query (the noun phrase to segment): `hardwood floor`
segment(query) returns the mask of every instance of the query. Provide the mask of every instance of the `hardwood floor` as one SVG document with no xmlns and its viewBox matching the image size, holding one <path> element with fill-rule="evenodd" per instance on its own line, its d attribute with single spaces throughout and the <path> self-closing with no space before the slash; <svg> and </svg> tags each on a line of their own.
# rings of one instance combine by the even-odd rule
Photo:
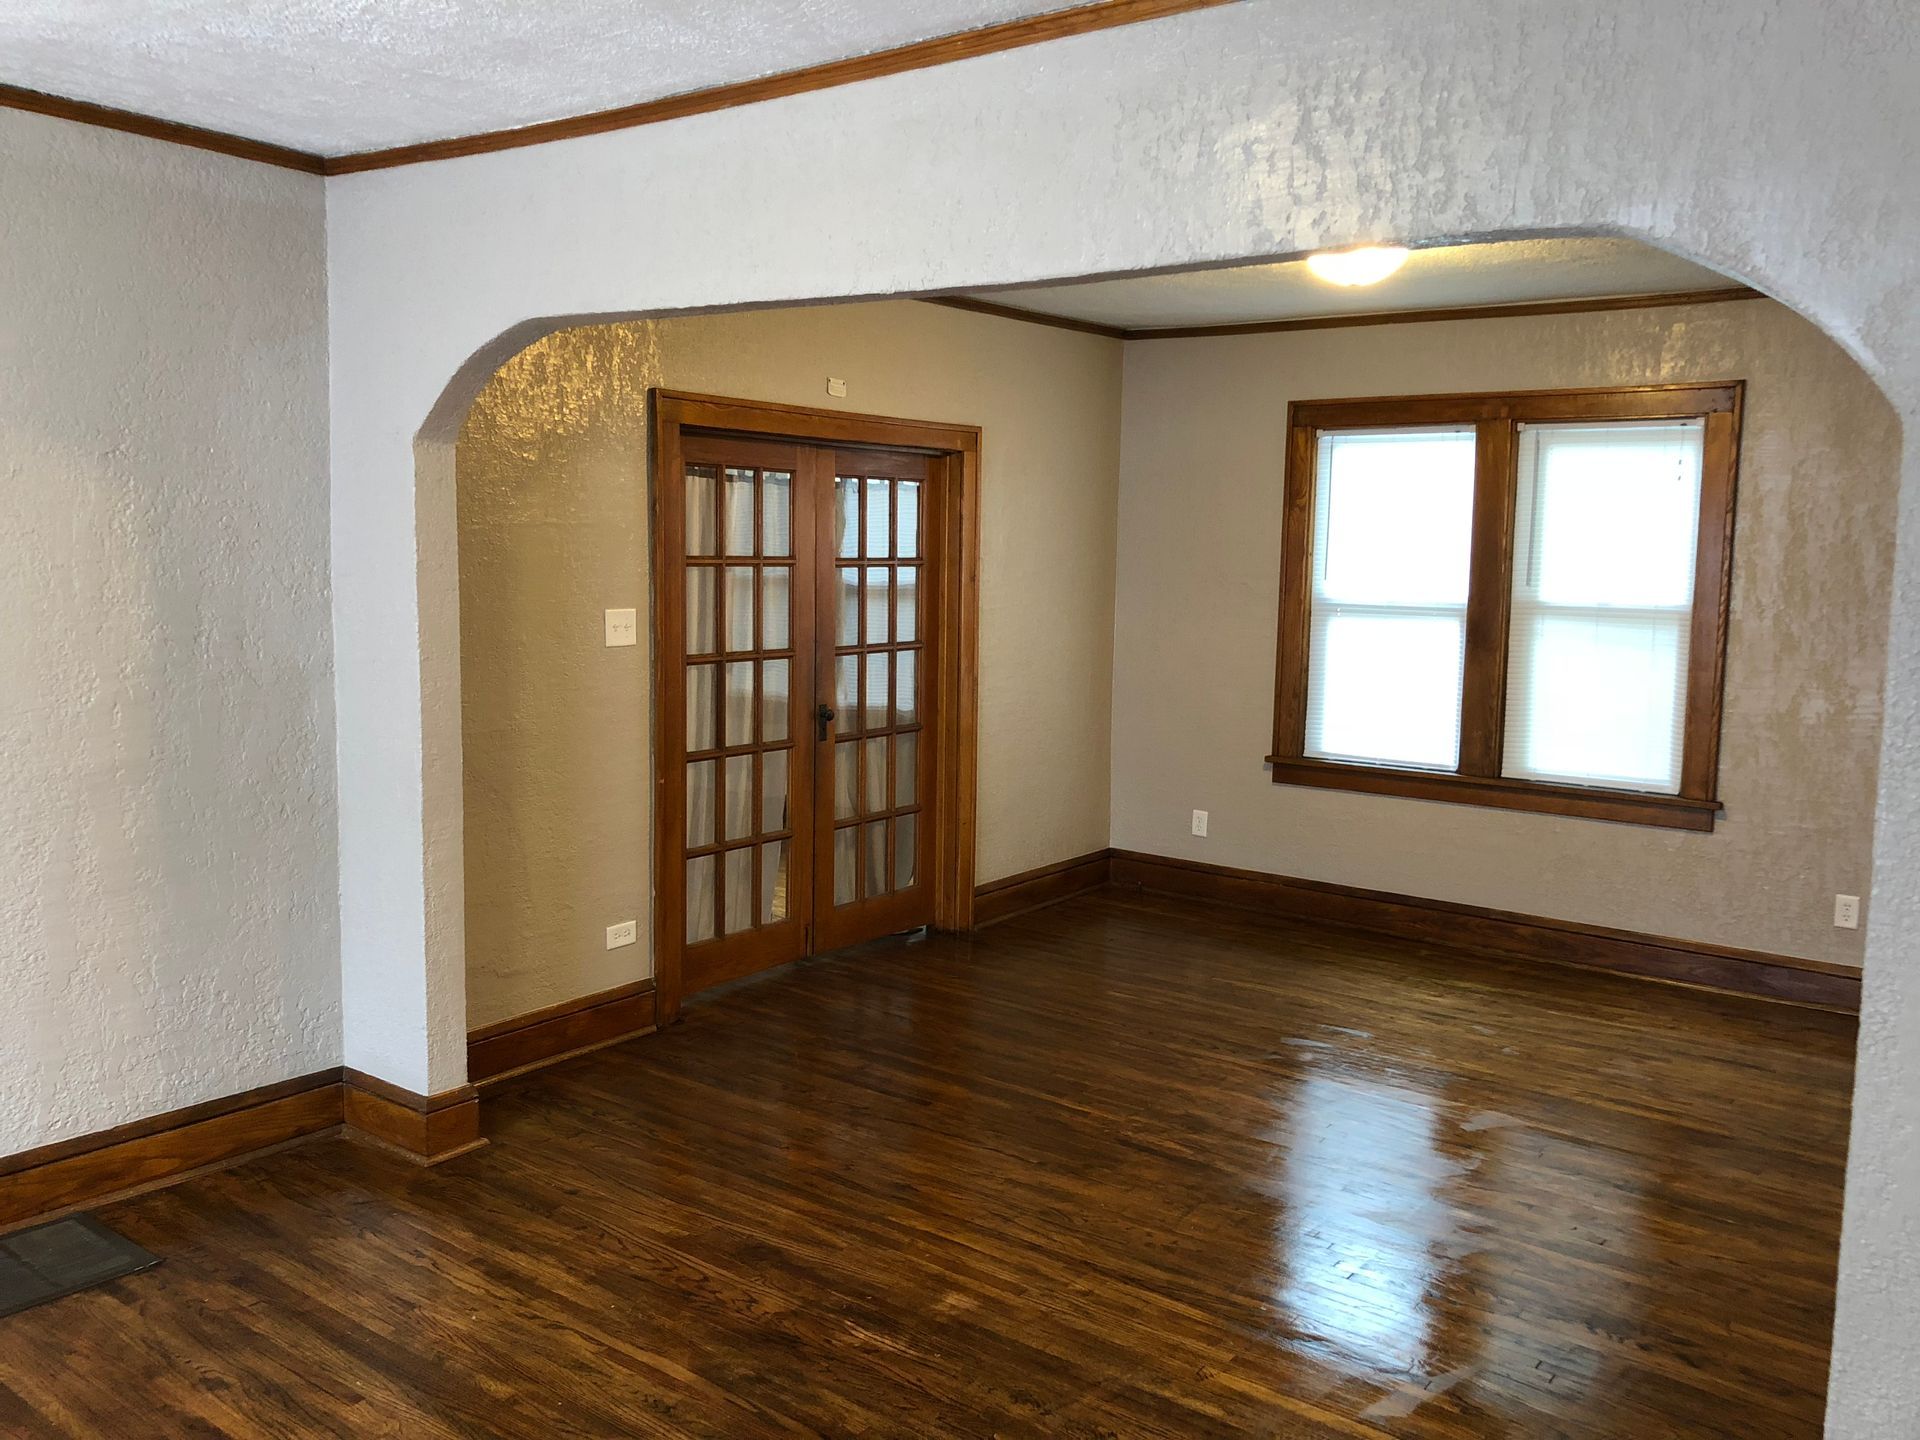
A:
<svg viewBox="0 0 1920 1440">
<path fill-rule="evenodd" d="M 321 1141 L 101 1210 L 101 1219 L 168 1259 L 159 1269 L 0 1322 L 0 1435 L 763 1436 L 1807 1437 L 1820 1434 L 1854 1035 L 1846 1018 L 1534 964 L 1490 960 L 1108 891 L 1006 922 L 973 938 L 884 943 L 767 975 L 691 1005 L 681 1025 L 500 1086 L 484 1102 L 489 1147 L 428 1172 L 346 1140 Z"/>
</svg>

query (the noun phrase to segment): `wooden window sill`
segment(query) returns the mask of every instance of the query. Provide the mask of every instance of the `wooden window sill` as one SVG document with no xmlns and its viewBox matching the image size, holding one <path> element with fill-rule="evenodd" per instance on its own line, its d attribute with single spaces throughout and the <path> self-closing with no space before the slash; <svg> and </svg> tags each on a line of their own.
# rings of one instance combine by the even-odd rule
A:
<svg viewBox="0 0 1920 1440">
<path fill-rule="evenodd" d="M 1274 783 L 1534 812 L 1710 833 L 1723 806 L 1716 800 L 1546 784 L 1535 782 L 1347 764 L 1292 757 L 1268 756 Z"/>
</svg>

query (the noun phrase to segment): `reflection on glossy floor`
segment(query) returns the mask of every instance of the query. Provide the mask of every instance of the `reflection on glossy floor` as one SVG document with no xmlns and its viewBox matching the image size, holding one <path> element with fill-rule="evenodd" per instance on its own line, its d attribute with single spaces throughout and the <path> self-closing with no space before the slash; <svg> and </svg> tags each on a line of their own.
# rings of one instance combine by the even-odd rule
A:
<svg viewBox="0 0 1920 1440">
<path fill-rule="evenodd" d="M 1813 1437 L 1819 1433 L 1840 1201 L 1853 1027 L 1839 1018 L 1548 967 L 1493 962 L 1111 893 L 1077 900 L 964 940 L 877 947 L 775 973 L 696 1006 L 679 1028 L 514 1083 L 488 1100 L 489 1148 L 429 1173 L 329 1140 L 104 1210 L 102 1218 L 170 1259 L 160 1270 L 0 1322 L 0 1434 L 75 1434 L 1138 1436 Z"/>
</svg>

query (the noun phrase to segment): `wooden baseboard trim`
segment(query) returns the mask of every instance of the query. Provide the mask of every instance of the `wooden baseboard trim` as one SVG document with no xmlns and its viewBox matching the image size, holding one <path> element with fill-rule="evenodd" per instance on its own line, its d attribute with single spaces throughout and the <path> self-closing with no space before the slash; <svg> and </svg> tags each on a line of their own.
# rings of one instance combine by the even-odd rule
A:
<svg viewBox="0 0 1920 1440">
<path fill-rule="evenodd" d="M 437 1164 L 480 1146 L 478 1093 L 471 1085 L 425 1098 L 357 1070 L 331 1068 L 0 1158 L 0 1231 L 166 1186 L 317 1137 L 341 1132 L 376 1143 L 421 1164 Z"/>
<path fill-rule="evenodd" d="M 593 1050 L 652 1032 L 657 1028 L 657 999 L 654 983 L 651 979 L 581 997 L 472 1031 L 468 1038 L 468 1078 L 476 1086 L 501 1081 Z"/>
<path fill-rule="evenodd" d="M 977 888 L 974 907 L 974 929 L 979 928 L 1104 887 L 1109 881 L 1111 851 L 1103 850 L 1002 878 Z"/>
<path fill-rule="evenodd" d="M 341 1071 L 333 1068 L 0 1159 L 0 1230 L 80 1207 L 154 1188 L 233 1163 L 290 1142 L 337 1130 L 342 1122 Z"/>
<path fill-rule="evenodd" d="M 437 1165 L 486 1144 L 479 1127 L 479 1095 L 471 1084 L 425 1097 L 361 1071 L 343 1068 L 343 1119 L 354 1138 L 369 1139 L 421 1165 Z"/>
<path fill-rule="evenodd" d="M 1112 883 L 1119 887 L 1181 895 L 1311 922 L 1339 924 L 1404 939 L 1515 958 L 1569 964 L 1663 982 L 1847 1013 L 1859 1013 L 1861 980 L 1858 970 L 1826 963 L 1409 896 L 1119 850 L 1111 858 Z"/>
</svg>

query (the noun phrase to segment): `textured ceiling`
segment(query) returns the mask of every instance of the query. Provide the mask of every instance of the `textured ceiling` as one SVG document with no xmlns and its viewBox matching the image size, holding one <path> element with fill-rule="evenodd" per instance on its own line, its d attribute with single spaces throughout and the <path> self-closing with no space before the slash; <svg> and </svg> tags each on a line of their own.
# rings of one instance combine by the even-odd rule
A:
<svg viewBox="0 0 1920 1440">
<path fill-rule="evenodd" d="M 1421 249 L 1391 278 L 1372 287 L 1340 288 L 1315 279 L 1300 261 L 1010 290 L 975 292 L 977 298 L 1048 314 L 1129 329 L 1268 321 L 1333 315 L 1728 288 L 1733 280 L 1631 239 L 1567 238 L 1512 241 Z"/>
<path fill-rule="evenodd" d="M 331 155 L 526 125 L 791 70 L 1067 7 L 1076 0 L 752 0 L 723 5 L 712 0 L 0 0 L 0 82 Z"/>
</svg>

